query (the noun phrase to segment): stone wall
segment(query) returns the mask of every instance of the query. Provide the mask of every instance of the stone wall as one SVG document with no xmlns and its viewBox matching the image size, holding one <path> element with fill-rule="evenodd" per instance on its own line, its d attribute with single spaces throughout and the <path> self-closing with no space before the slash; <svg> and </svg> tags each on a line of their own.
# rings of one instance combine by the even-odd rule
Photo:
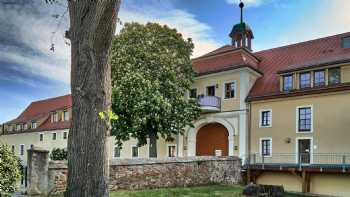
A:
<svg viewBox="0 0 350 197">
<path fill-rule="evenodd" d="M 233 185 L 241 182 L 241 161 L 236 157 L 188 157 L 186 158 L 172 158 L 162 160 L 150 159 L 124 159 L 111 161 L 109 185 L 110 190 L 125 189 L 141 189 L 150 188 L 173 187 L 190 186 L 214 184 L 226 184 Z M 57 194 L 65 191 L 67 180 L 67 161 L 50 161 L 46 170 L 47 177 L 46 182 L 38 181 L 42 184 L 47 184 L 47 187 L 41 187 L 47 190 L 45 191 L 36 191 L 36 194 Z M 34 185 L 29 185 L 29 188 L 37 187 Z M 39 182 L 34 182 L 32 183 L 36 184 Z"/>
<path fill-rule="evenodd" d="M 110 167 L 110 190 L 123 189 L 133 189 L 156 188 L 165 187 L 188 186 L 215 184 L 238 184 L 241 180 L 240 174 L 241 168 L 240 160 L 235 157 L 190 157 L 186 158 L 179 158 L 159 160 L 148 159 L 136 160 L 123 160 L 113 161 Z"/>
</svg>

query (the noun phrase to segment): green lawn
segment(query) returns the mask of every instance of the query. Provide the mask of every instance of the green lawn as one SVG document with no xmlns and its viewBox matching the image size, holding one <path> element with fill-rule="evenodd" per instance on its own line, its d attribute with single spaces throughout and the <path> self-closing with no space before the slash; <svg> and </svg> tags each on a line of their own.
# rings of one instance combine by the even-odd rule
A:
<svg viewBox="0 0 350 197">
<path fill-rule="evenodd" d="M 177 196 L 184 197 L 216 197 L 214 196 L 221 197 L 239 197 L 243 196 L 242 193 L 243 187 L 239 186 L 229 186 L 215 185 L 210 186 L 194 187 L 178 188 L 158 189 L 154 189 L 134 191 L 119 191 L 110 193 L 110 197 L 179 197 Z M 304 197 L 300 195 L 286 194 L 285 197 Z"/>
</svg>

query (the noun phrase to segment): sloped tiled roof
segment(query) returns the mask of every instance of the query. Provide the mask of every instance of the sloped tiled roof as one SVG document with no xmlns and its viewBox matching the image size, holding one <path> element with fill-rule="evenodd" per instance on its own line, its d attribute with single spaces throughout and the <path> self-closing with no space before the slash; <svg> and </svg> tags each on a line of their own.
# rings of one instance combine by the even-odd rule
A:
<svg viewBox="0 0 350 197">
<path fill-rule="evenodd" d="M 262 73 L 262 77 L 258 79 L 252 88 L 248 96 L 250 98 L 280 93 L 279 84 L 279 73 L 311 67 L 334 63 L 338 63 L 344 61 L 350 62 L 350 49 L 343 49 L 341 43 L 343 37 L 350 36 L 350 32 L 336 35 L 285 46 L 251 53 L 250 51 L 236 48 L 230 45 L 226 45 L 193 60 L 194 71 L 200 75 L 216 72 L 220 72 L 229 69 L 239 68 L 243 66 L 246 66 L 254 68 Z"/>
<path fill-rule="evenodd" d="M 259 72 L 258 67 L 259 60 L 255 56 L 245 49 L 239 48 L 234 48 L 231 46 L 225 46 L 214 51 L 200 57 L 192 60 L 194 70 L 198 75 L 202 75 L 226 70 L 239 68 L 243 66 L 249 67 Z"/>
<path fill-rule="evenodd" d="M 257 67 L 263 72 L 264 76 L 258 79 L 249 93 L 249 97 L 262 96 L 279 92 L 279 77 L 278 72 L 289 69 L 293 66 L 293 69 L 310 67 L 315 65 L 315 63 L 329 62 L 335 59 L 339 61 L 341 56 L 344 59 L 349 59 L 350 49 L 343 49 L 341 43 L 343 37 L 350 36 L 350 32 L 341 34 L 304 42 L 266 50 L 254 53 L 261 61 Z"/>
<path fill-rule="evenodd" d="M 55 111 L 61 109 L 71 108 L 72 106 L 72 102 L 71 95 L 65 95 L 63 96 L 41 100 L 33 102 L 15 119 L 5 123 L 6 124 L 16 124 L 27 123 L 25 122 L 41 119 L 45 120 L 44 121 L 44 122 L 38 126 L 35 130 L 47 130 L 60 129 L 69 128 L 70 124 L 70 121 L 61 121 L 53 123 L 51 123 L 50 118 L 50 112 Z"/>
</svg>

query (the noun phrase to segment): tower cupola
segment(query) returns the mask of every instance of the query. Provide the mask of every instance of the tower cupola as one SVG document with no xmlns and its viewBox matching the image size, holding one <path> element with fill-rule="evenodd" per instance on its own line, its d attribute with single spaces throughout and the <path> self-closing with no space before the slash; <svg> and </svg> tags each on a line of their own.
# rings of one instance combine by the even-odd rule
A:
<svg viewBox="0 0 350 197">
<path fill-rule="evenodd" d="M 244 3 L 242 2 L 241 1 L 239 5 L 240 9 L 240 23 L 237 24 L 233 26 L 231 33 L 228 35 L 231 37 L 232 41 L 232 45 L 239 48 L 246 48 L 250 50 L 252 50 L 252 45 L 251 40 L 254 38 L 253 33 L 251 29 L 248 24 L 246 24 L 243 20 L 243 13 Z"/>
</svg>

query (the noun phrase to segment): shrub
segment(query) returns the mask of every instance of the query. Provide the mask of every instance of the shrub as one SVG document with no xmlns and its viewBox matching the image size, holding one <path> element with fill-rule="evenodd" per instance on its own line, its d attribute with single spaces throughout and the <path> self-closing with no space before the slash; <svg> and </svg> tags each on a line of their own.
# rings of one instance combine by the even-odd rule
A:
<svg viewBox="0 0 350 197">
<path fill-rule="evenodd" d="M 50 154 L 50 159 L 53 160 L 67 160 L 67 151 L 66 149 L 54 148 Z"/>
<path fill-rule="evenodd" d="M 20 162 L 19 158 L 15 156 L 7 145 L 1 144 L 0 145 L 0 196 L 5 196 L 5 197 L 9 196 L 16 191 L 17 187 L 16 186 L 17 180 L 18 182 L 21 176 L 20 171 Z"/>
</svg>

